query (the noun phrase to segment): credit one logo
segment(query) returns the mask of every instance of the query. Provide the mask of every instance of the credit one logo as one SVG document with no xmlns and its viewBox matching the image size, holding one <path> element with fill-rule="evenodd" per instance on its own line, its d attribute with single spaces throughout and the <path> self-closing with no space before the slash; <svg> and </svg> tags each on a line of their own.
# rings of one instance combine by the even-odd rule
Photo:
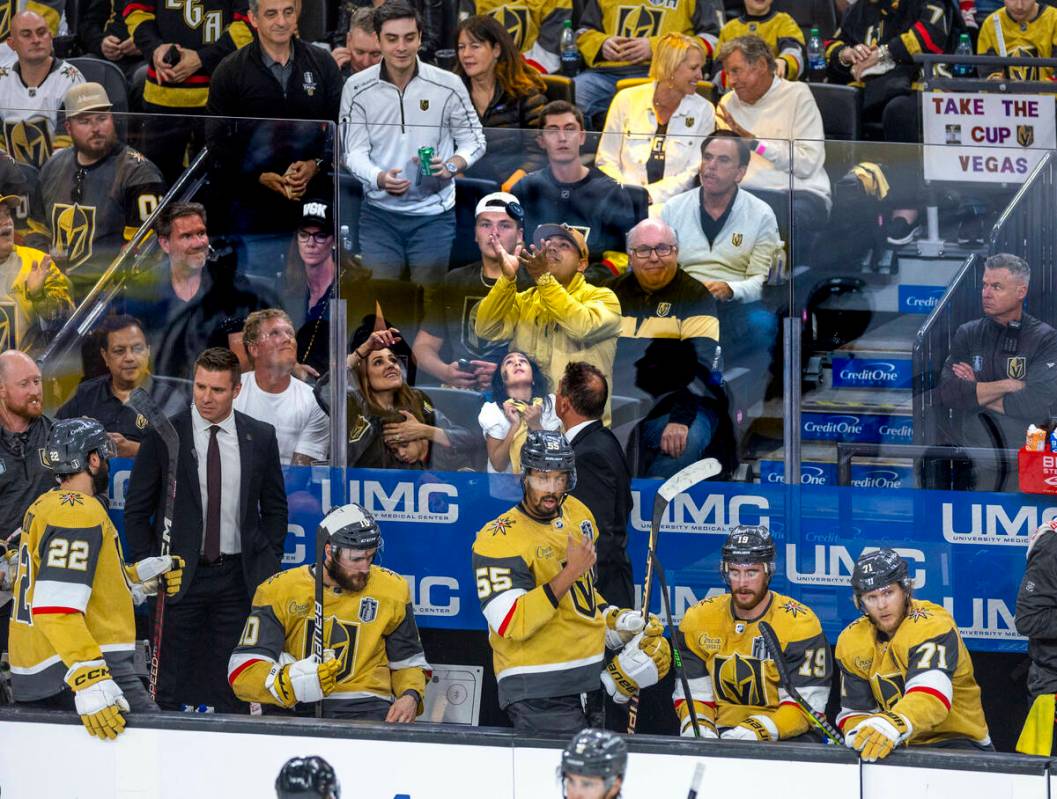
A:
<svg viewBox="0 0 1057 799">
<path fill-rule="evenodd" d="M 759 524 L 770 527 L 770 518 L 765 514 L 769 509 L 769 502 L 764 496 L 735 494 L 729 498 L 721 494 L 709 494 L 699 499 L 684 493 L 676 496 L 669 503 L 662 518 L 661 529 L 667 532 L 718 534 L 726 535 L 730 527 L 740 524 Z M 643 516 L 641 492 L 633 489 L 633 507 L 631 515 L 632 526 L 636 530 L 646 532 L 650 531 L 650 516 Z"/>
<path fill-rule="evenodd" d="M 839 586 L 850 586 L 850 579 L 856 561 L 861 555 L 881 549 L 876 546 L 864 547 L 855 554 L 843 545 L 814 544 L 812 548 L 813 556 L 802 572 L 797 555 L 797 544 L 786 544 L 786 565 L 787 577 L 791 583 L 814 585 Z M 920 589 L 926 585 L 925 555 L 922 550 L 910 548 L 894 548 L 908 563 L 908 567 L 911 571 L 914 587 Z"/>
<path fill-rule="evenodd" d="M 867 359 L 845 358 L 835 357 L 832 361 L 833 387 L 867 387 L 898 388 L 911 387 L 912 381 L 910 361 L 882 361 Z"/>
<path fill-rule="evenodd" d="M 900 488 L 904 487 L 905 474 L 900 471 L 884 469 L 872 469 L 857 477 L 853 475 L 851 479 L 851 484 L 856 487 L 883 488 Z"/>
<path fill-rule="evenodd" d="M 901 312 L 928 314 L 940 301 L 946 292 L 944 287 L 917 285 L 908 285 L 904 284 L 899 286 L 899 307 Z"/>
<path fill-rule="evenodd" d="M 1008 546 L 1026 546 L 1030 534 L 1041 525 L 1057 517 L 1057 508 L 1026 505 L 1008 509 L 1004 505 L 966 502 L 945 502 L 941 504 L 942 535 L 947 542 L 957 544 L 982 544 Z"/>
<path fill-rule="evenodd" d="M 802 425 L 804 435 L 820 438 L 832 438 L 848 436 L 861 436 L 864 432 L 864 426 L 861 417 L 850 415 L 804 414 Z"/>
<path fill-rule="evenodd" d="M 963 598 L 956 601 L 954 597 L 945 596 L 942 602 L 943 606 L 955 619 L 960 633 L 963 637 L 1013 640 L 1027 640 L 1024 636 L 1018 634 L 1015 627 L 1014 613 L 1003 600 L 995 598 L 972 597 L 968 602 Z"/>
</svg>

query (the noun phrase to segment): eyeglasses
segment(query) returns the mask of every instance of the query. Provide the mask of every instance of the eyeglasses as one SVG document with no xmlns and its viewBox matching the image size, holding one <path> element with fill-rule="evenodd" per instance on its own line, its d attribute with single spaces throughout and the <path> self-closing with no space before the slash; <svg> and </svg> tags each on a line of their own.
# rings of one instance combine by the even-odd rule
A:
<svg viewBox="0 0 1057 799">
<path fill-rule="evenodd" d="M 313 233 L 307 231 L 299 230 L 297 232 L 297 238 L 299 242 L 306 243 L 310 240 L 318 244 L 325 244 L 332 237 L 332 233 L 325 231 L 321 231 Z"/>
<path fill-rule="evenodd" d="M 289 327 L 284 327 L 280 328 L 277 328 L 266 334 L 262 335 L 262 338 L 277 342 L 285 341 L 287 339 L 294 339 L 296 336 L 295 331 Z"/>
<path fill-rule="evenodd" d="M 677 251 L 677 246 L 668 244 L 660 244 L 652 247 L 648 246 L 640 246 L 630 249 L 629 252 L 636 257 L 642 259 L 647 259 L 654 253 L 660 258 L 666 257 Z"/>
</svg>

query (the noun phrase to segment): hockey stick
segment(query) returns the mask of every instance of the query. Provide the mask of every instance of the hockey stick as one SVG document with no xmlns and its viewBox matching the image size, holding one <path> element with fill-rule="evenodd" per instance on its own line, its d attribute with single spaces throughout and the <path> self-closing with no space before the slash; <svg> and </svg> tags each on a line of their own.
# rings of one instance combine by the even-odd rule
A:
<svg viewBox="0 0 1057 799">
<path fill-rule="evenodd" d="M 321 523 L 317 528 L 316 537 L 316 561 L 314 619 L 314 626 L 312 640 L 312 654 L 318 665 L 322 664 L 324 657 L 324 618 L 323 611 L 324 593 L 323 574 L 325 555 L 325 545 L 328 537 L 325 529 Z M 316 703 L 315 712 L 316 718 L 322 718 L 323 712 L 323 699 Z"/>
<path fill-rule="evenodd" d="M 655 496 L 648 547 L 646 570 L 643 588 L 642 610 L 644 619 L 648 620 L 654 563 L 654 553 L 658 540 L 661 521 L 665 510 L 671 499 L 702 481 L 719 474 L 721 470 L 719 462 L 713 458 L 707 458 L 695 462 L 676 473 L 661 485 Z M 639 697 L 637 693 L 630 698 L 628 710 L 628 734 L 634 734 L 637 724 Z"/>
<path fill-rule="evenodd" d="M 774 662 L 778 671 L 780 684 L 804 713 L 812 724 L 817 728 L 834 744 L 843 745 L 843 737 L 840 732 L 829 723 L 823 713 L 817 712 L 812 708 L 793 685 L 777 636 L 772 626 L 767 621 L 760 621 L 758 626 L 762 639 Z"/>
<path fill-rule="evenodd" d="M 169 420 L 146 391 L 138 387 L 130 395 L 128 405 L 145 417 L 152 428 L 157 432 L 165 447 L 167 456 L 166 492 L 164 496 L 160 555 L 165 556 L 170 554 L 172 524 L 177 485 L 177 465 L 179 449 L 179 440 L 177 432 Z M 156 700 L 166 598 L 167 592 L 161 585 L 156 597 L 155 615 L 148 685 L 151 698 Z"/>
<path fill-rule="evenodd" d="M 652 558 L 662 593 L 662 603 L 668 628 L 671 636 L 672 648 L 672 659 L 687 705 L 695 738 L 701 738 L 700 727 L 684 666 L 683 665 L 672 615 L 668 590 L 663 567 L 660 563 L 655 553 L 651 551 Z"/>
<path fill-rule="evenodd" d="M 698 795 L 704 772 L 704 765 L 701 763 L 697 763 L 695 767 L 690 788 L 686 799 L 696 799 Z"/>
</svg>

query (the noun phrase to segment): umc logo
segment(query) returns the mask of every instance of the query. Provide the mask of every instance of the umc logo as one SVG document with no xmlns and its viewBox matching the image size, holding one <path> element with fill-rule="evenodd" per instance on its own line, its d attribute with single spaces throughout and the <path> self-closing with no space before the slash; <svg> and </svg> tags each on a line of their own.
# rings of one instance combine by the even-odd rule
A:
<svg viewBox="0 0 1057 799">
<path fill-rule="evenodd" d="M 457 616 L 460 610 L 459 581 L 453 577 L 436 575 L 424 576 L 418 579 L 413 575 L 402 575 L 409 585 L 415 614 L 429 616 Z"/>
<path fill-rule="evenodd" d="M 1029 505 L 1015 507 L 1012 514 L 1002 505 L 992 504 L 943 502 L 941 508 L 943 537 L 947 542 L 955 544 L 985 544 L 1009 546 L 1027 546 L 1028 537 L 1037 527 L 1057 517 L 1057 508 L 1051 507 L 1041 508 Z"/>
<path fill-rule="evenodd" d="M 813 546 L 813 568 L 800 571 L 800 561 L 797 557 L 797 546 L 793 544 L 786 544 L 786 567 L 787 577 L 791 583 L 815 585 L 840 586 L 849 586 L 852 572 L 857 559 L 844 545 L 833 545 L 817 544 Z M 914 562 L 920 566 L 911 571 L 914 589 L 920 589 L 926 585 L 925 555 L 922 550 L 909 548 L 894 548 L 908 563 L 908 569 Z M 859 552 L 859 556 L 880 549 L 876 546 L 866 546 Z"/>
<path fill-rule="evenodd" d="M 662 518 L 661 530 L 669 532 L 716 534 L 726 535 L 729 527 L 741 524 L 758 524 L 770 527 L 769 517 L 763 514 L 769 509 L 769 502 L 765 497 L 752 495 L 735 495 L 728 498 L 720 494 L 709 494 L 699 499 L 684 493 L 676 496 L 668 505 Z M 631 515 L 632 524 L 635 530 L 649 532 L 651 520 L 643 515 L 641 491 L 633 490 L 633 509 Z"/>
<path fill-rule="evenodd" d="M 955 618 L 960 634 L 966 638 L 976 638 L 1014 640 L 1026 640 L 1024 636 L 1019 635 L 1016 630 L 1014 615 L 1004 600 L 993 598 L 972 597 L 967 607 L 966 598 L 961 598 L 956 602 L 954 597 L 945 596 L 942 601 L 944 608 Z"/>
<path fill-rule="evenodd" d="M 404 521 L 422 523 L 454 523 L 459 519 L 458 492 L 454 485 L 442 483 L 426 483 L 418 484 L 408 481 L 395 482 L 389 489 L 376 480 L 349 480 L 349 501 L 361 504 L 380 521 Z M 327 510 L 332 507 L 330 485 L 328 480 L 322 483 L 322 507 Z"/>
</svg>

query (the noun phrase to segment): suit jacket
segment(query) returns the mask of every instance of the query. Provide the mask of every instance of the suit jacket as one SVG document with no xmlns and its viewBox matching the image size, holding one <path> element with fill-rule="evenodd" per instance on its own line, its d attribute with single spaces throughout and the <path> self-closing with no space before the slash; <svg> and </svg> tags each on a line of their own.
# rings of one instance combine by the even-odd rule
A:
<svg viewBox="0 0 1057 799">
<path fill-rule="evenodd" d="M 247 590 L 251 596 L 259 584 L 279 570 L 287 532 L 288 516 L 287 500 L 274 427 L 235 410 L 241 468 L 240 507 L 242 564 Z M 164 444 L 156 431 L 152 430 L 142 442 L 131 473 L 125 504 L 125 529 L 129 557 L 134 561 L 159 553 L 168 459 Z M 177 485 L 171 534 L 171 553 L 183 557 L 186 563 L 181 591 L 169 601 L 179 602 L 194 578 L 200 556 L 204 531 L 204 521 L 190 408 L 171 418 L 180 441 L 177 465 Z"/>
<path fill-rule="evenodd" d="M 627 555 L 627 520 L 632 509 L 631 476 L 619 442 L 613 433 L 598 420 L 582 429 L 571 442 L 576 459 L 577 484 L 572 494 L 590 509 L 598 526 L 596 587 L 607 601 L 622 607 L 634 607 L 634 591 L 630 561 Z"/>
</svg>

